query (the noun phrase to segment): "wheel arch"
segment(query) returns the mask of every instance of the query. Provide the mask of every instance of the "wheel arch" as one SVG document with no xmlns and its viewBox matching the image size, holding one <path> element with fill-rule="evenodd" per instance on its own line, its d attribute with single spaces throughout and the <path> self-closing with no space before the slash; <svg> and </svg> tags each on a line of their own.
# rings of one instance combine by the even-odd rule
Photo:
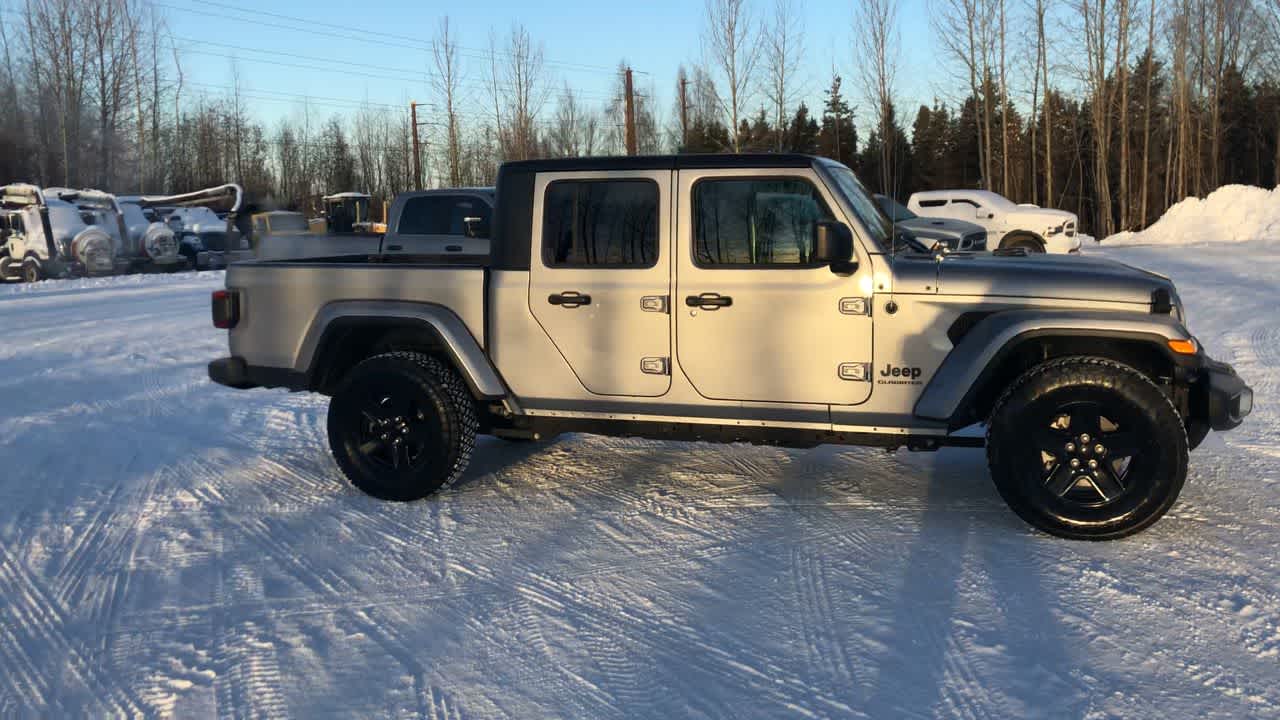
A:
<svg viewBox="0 0 1280 720">
<path fill-rule="evenodd" d="M 953 429 L 985 421 L 1002 390 L 1028 369 L 1045 361 L 1068 356 L 1090 356 L 1106 358 L 1131 366 L 1168 390 L 1181 413 L 1187 408 L 1185 379 L 1202 363 L 1201 355 L 1178 355 L 1169 348 L 1168 340 L 1191 338 L 1184 328 L 1169 316 L 1094 312 L 1076 314 L 1035 310 L 995 313 L 978 322 L 959 339 L 914 405 L 916 417 L 947 421 Z"/>
<path fill-rule="evenodd" d="M 1047 249 L 1047 243 L 1045 239 L 1037 233 L 1026 230 L 1017 229 L 1009 232 L 1003 236 L 997 249 L 1002 249 L 1008 247 L 1010 243 L 1022 238 L 1028 238 L 1038 243 L 1042 249 Z"/>
<path fill-rule="evenodd" d="M 314 321 L 303 342 L 295 367 L 306 376 L 307 389 L 329 395 L 350 369 L 363 360 L 378 354 L 400 350 L 421 352 L 438 358 L 452 367 L 460 374 L 475 398 L 485 400 L 498 399 L 508 396 L 506 388 L 481 346 L 458 316 L 443 306 L 424 303 L 357 302 L 353 303 L 335 303 L 325 307 Z"/>
</svg>

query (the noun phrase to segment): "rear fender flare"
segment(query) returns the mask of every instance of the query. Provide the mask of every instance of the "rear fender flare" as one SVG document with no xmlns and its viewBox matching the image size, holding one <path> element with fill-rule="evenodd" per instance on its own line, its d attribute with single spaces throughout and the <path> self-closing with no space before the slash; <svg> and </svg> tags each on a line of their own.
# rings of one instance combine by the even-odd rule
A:
<svg viewBox="0 0 1280 720">
<path fill-rule="evenodd" d="M 390 326 L 423 327 L 437 336 L 453 364 L 476 397 L 487 399 L 499 399 L 508 396 L 507 389 L 479 343 L 456 314 L 442 305 L 427 303 L 388 301 L 340 301 L 324 305 L 313 319 L 295 356 L 294 371 L 306 374 L 310 383 L 324 370 L 317 365 L 323 356 L 319 353 L 331 331 L 356 324 L 377 323 Z"/>
<path fill-rule="evenodd" d="M 1167 344 L 1168 340 L 1192 338 L 1183 325 L 1171 316 L 1129 312 L 1085 311 L 1029 309 L 997 312 L 980 321 L 960 339 L 943 361 L 915 404 L 914 413 L 917 417 L 934 420 L 950 420 L 963 410 L 965 404 L 986 378 L 986 373 L 997 366 L 1000 360 L 1024 341 L 1044 337 L 1081 338 L 1116 338 L 1150 343 L 1175 361 L 1193 356 L 1174 356 Z"/>
</svg>

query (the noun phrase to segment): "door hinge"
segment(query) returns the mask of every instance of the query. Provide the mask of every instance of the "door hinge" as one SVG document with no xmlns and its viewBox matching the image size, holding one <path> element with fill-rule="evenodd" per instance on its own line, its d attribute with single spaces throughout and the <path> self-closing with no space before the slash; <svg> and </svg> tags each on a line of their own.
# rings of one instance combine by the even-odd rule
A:
<svg viewBox="0 0 1280 720">
<path fill-rule="evenodd" d="M 654 296 L 643 296 L 641 299 L 641 309 L 646 312 L 669 313 L 669 296 L 665 295 L 656 295 Z"/>
<path fill-rule="evenodd" d="M 866 316 L 871 314 L 871 304 L 865 298 L 857 297 L 847 297 L 839 299 L 839 311 L 843 314 L 849 315 Z"/>
<path fill-rule="evenodd" d="M 871 363 L 841 363 L 838 368 L 838 375 L 843 380 L 857 382 L 869 382 L 871 379 Z"/>
<path fill-rule="evenodd" d="M 644 357 L 641 362 L 641 369 L 643 373 L 657 375 L 670 375 L 670 362 L 668 357 Z"/>
</svg>

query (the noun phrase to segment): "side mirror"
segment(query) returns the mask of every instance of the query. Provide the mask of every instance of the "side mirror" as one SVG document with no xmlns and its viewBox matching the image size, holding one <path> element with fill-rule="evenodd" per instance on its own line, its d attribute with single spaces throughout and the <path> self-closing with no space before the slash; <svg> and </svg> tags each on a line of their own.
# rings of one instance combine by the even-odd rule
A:
<svg viewBox="0 0 1280 720">
<path fill-rule="evenodd" d="M 853 240 L 852 233 L 849 227 L 843 223 L 834 221 L 820 221 L 816 224 L 813 260 L 818 263 L 832 265 L 849 263 L 853 257 Z"/>
<path fill-rule="evenodd" d="M 473 239 L 482 239 L 486 237 L 487 231 L 483 218 L 479 217 L 464 217 L 463 220 L 465 231 L 465 237 Z"/>
</svg>

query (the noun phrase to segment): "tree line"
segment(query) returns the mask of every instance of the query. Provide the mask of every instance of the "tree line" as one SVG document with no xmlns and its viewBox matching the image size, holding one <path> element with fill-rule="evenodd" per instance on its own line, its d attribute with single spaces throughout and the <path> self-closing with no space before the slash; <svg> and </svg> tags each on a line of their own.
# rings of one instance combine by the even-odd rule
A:
<svg viewBox="0 0 1280 720">
<path fill-rule="evenodd" d="M 916 190 L 956 187 L 993 189 L 1015 200 L 1074 210 L 1093 234 L 1142 228 L 1183 197 L 1204 194 L 1225 183 L 1280 184 L 1280 0 L 931 0 L 928 23 L 946 61 L 936 70 L 939 97 L 917 107 L 903 106 L 898 68 L 902 49 L 899 0 L 850 0 L 850 58 L 836 58 L 822 89 L 808 85 L 806 35 L 801 0 L 706 0 L 701 10 L 701 54 L 679 68 L 669 108 L 657 108 L 655 81 L 646 75 L 633 99 L 638 152 L 804 152 L 832 157 L 853 167 L 870 188 L 901 198 Z M 425 185 L 490 185 L 503 160 L 622 153 L 625 149 L 623 59 L 606 94 L 583 92 L 561 77 L 539 42 L 521 25 L 489 35 L 486 48 L 462 47 L 456 27 L 443 17 L 422 41 L 422 66 L 432 90 L 417 111 L 421 143 L 415 159 L 410 108 L 340 97 L 318 98 L 248 88 L 238 59 L 229 61 L 227 84 L 211 87 L 187 79 L 188 47 L 170 33 L 163 6 L 144 0 L 26 0 L 19 8 L 0 7 L 0 180 L 151 193 L 179 192 L 235 181 L 266 205 L 307 209 L 323 193 L 359 189 L 386 199 L 419 183 L 414 166 L 424 167 Z M 250 110 L 268 101 L 287 102 L 292 110 L 271 124 Z"/>
</svg>

